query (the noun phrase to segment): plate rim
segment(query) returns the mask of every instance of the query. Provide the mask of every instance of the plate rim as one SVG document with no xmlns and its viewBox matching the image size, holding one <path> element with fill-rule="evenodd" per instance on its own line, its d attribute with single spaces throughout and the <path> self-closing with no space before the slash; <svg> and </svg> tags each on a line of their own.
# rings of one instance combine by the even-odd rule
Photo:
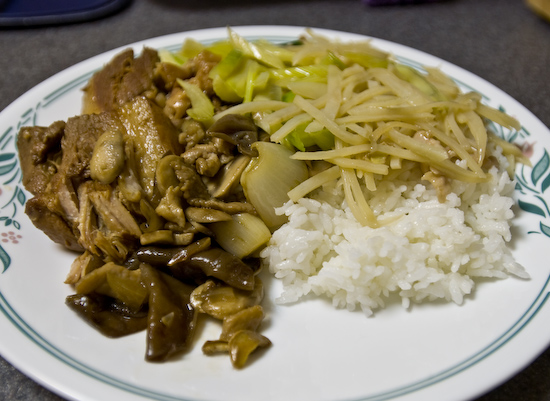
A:
<svg viewBox="0 0 550 401">
<path fill-rule="evenodd" d="M 213 40 L 225 37 L 225 28 L 218 27 L 179 32 L 143 40 L 118 47 L 89 58 L 71 66 L 53 75 L 32 88 L 18 98 L 0 112 L 0 119 L 5 119 L 5 115 L 20 107 L 34 94 L 44 90 L 58 80 L 63 80 L 65 76 L 83 71 L 102 60 L 107 60 L 122 50 L 131 47 L 139 52 L 144 46 L 159 48 L 161 43 L 173 42 L 175 47 L 177 40 L 181 46 L 182 39 L 186 37 L 198 38 L 211 35 Z M 530 116 L 530 124 L 534 121 L 539 124 L 548 132 L 548 128 L 531 112 L 520 103 L 502 90 L 486 80 L 456 65 L 421 50 L 397 43 L 365 35 L 322 28 L 312 28 L 316 33 L 331 35 L 331 37 L 343 37 L 347 40 L 355 38 L 363 40 L 367 38 L 371 39 L 377 47 L 388 47 L 398 49 L 400 53 L 412 53 L 422 58 L 441 65 L 448 69 L 456 71 L 461 75 L 467 76 L 468 82 L 472 81 L 481 82 L 495 91 L 504 95 L 508 103 L 520 108 L 522 112 Z M 67 386 L 59 380 L 57 382 L 28 366 L 22 366 L 18 363 L 17 352 L 11 353 L 2 340 L 0 340 L 0 353 L 9 362 L 28 376 L 52 391 L 65 397 L 77 396 L 81 399 L 87 399 L 83 393 L 75 393 L 71 386 Z M 279 25 L 250 25 L 231 27 L 244 36 L 272 37 L 277 36 L 271 32 L 279 33 L 285 37 L 296 37 L 295 32 L 303 33 L 306 27 Z M 519 366 L 512 369 L 499 381 L 483 389 L 482 393 L 477 392 L 470 395 L 479 395 L 497 386 L 518 372 L 530 363 L 550 345 L 550 335 L 543 346 L 541 346 L 539 352 L 532 355 Z M 542 308 L 547 300 L 548 292 L 537 307 Z M 535 299 L 538 300 L 543 292 L 547 290 L 548 281 L 541 288 L 541 294 Z M 386 398 L 373 398 L 369 397 L 363 399 L 394 399 L 394 397 Z M 81 83 L 82 76 L 73 80 Z M 5 317 L 9 317 L 1 306 Z M 181 401 L 188 398 L 176 398 Z M 88 71 L 88 78 L 93 71 Z M 403 394 L 395 394 L 399 396 Z"/>
</svg>

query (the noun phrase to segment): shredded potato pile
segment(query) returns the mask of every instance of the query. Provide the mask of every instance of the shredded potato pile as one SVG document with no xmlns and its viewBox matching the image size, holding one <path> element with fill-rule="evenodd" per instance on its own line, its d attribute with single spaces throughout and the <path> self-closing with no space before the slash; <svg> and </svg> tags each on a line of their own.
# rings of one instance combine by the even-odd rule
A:
<svg viewBox="0 0 550 401">
<path fill-rule="evenodd" d="M 447 195 L 446 179 L 455 179 L 474 183 L 488 180 L 486 149 L 488 140 L 498 141 L 511 161 L 523 160 L 520 149 L 498 138 L 486 130 L 485 118 L 507 128 L 520 129 L 518 122 L 507 114 L 483 104 L 477 92 L 462 93 L 454 81 L 437 68 L 427 67 L 424 73 L 395 61 L 392 56 L 374 48 L 368 41 L 345 43 L 329 40 L 310 31 L 300 42 L 277 48 L 265 43 L 252 44 L 230 30 L 230 44 L 240 53 L 257 62 L 256 68 L 246 70 L 247 83 L 244 87 L 243 102 L 216 115 L 214 119 L 233 113 L 253 113 L 256 124 L 270 134 L 271 141 L 284 144 L 298 150 L 291 158 L 308 161 L 322 161 L 332 165 L 302 183 L 287 194 L 294 202 L 330 180 L 342 180 L 347 202 L 355 217 L 364 225 L 375 227 L 380 224 L 370 208 L 361 187 L 363 182 L 368 191 L 375 191 L 379 180 L 392 179 L 392 172 L 415 168 L 425 169 L 423 178 L 436 186 L 441 200 Z"/>
</svg>

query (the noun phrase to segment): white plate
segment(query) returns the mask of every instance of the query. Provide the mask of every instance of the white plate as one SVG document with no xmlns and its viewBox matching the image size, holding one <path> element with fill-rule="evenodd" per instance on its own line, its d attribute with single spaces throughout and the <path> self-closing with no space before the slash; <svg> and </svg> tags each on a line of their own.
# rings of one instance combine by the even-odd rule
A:
<svg viewBox="0 0 550 401">
<path fill-rule="evenodd" d="M 207 357 L 200 352 L 202 341 L 218 337 L 218 326 L 205 326 L 192 352 L 163 365 L 144 362 L 145 333 L 114 340 L 103 337 L 74 315 L 64 303 L 72 288 L 62 283 L 75 256 L 52 243 L 30 223 L 22 209 L 27 195 L 22 188 L 15 147 L 15 136 L 22 125 L 46 125 L 79 113 L 82 88 L 93 73 L 121 49 L 116 49 L 76 65 L 50 78 L 21 97 L 0 114 L 0 261 L 0 353 L 29 376 L 62 396 L 82 400 L 236 400 L 365 401 L 394 400 L 462 400 L 479 395 L 502 382 L 531 362 L 550 344 L 550 305 L 546 304 L 550 268 L 545 250 L 550 244 L 550 193 L 545 191 L 550 184 L 550 132 L 536 117 L 506 94 L 473 74 L 425 53 L 389 42 L 373 39 L 373 44 L 395 54 L 401 61 L 415 65 L 438 66 L 467 89 L 474 88 L 484 96 L 487 103 L 504 109 L 522 122 L 523 129 L 518 133 L 500 132 L 507 137 L 514 136 L 517 142 L 534 144 L 533 168 L 518 169 L 518 208 L 513 230 L 513 251 L 516 259 L 526 267 L 532 276 L 530 280 L 510 279 L 478 283 L 476 293 L 461 306 L 450 304 L 415 305 L 409 312 L 395 304 L 367 319 L 363 314 L 331 309 L 323 300 L 311 301 L 288 307 L 273 304 L 279 284 L 270 279 L 265 304 L 269 316 L 262 331 L 274 344 L 242 372 L 233 370 L 227 356 Z M 139 52 L 144 46 L 177 49 L 187 36 L 206 42 L 227 37 L 225 27 L 171 35 L 134 44 L 133 48 Z M 303 32 L 303 27 L 235 27 L 240 34 L 252 39 L 262 37 L 277 42 L 294 40 Z M 341 32 L 316 30 L 322 34 L 347 40 L 365 37 Z"/>
</svg>

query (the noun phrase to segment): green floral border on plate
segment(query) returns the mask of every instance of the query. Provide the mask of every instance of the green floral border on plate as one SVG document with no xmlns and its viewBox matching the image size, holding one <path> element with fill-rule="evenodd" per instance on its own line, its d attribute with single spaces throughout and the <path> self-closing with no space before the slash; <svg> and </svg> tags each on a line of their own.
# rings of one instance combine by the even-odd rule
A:
<svg viewBox="0 0 550 401">
<path fill-rule="evenodd" d="M 85 84 L 94 72 L 94 70 L 77 78 L 57 89 L 22 114 L 17 124 L 6 129 L 0 137 L 0 195 L 5 191 L 11 195 L 8 201 L 0 205 L 0 240 L 0 260 L 2 264 L 2 272 L 6 272 L 12 262 L 11 257 L 2 245 L 1 241 L 17 241 L 21 238 L 16 233 L 22 228 L 18 219 L 27 199 L 27 192 L 23 189 L 21 172 L 15 144 L 17 134 L 22 126 L 36 125 L 38 113 L 43 109 L 66 93 Z M 547 280 L 533 302 L 521 317 L 510 325 L 508 329 L 492 342 L 475 354 L 465 357 L 464 360 L 438 373 L 417 382 L 408 384 L 377 394 L 360 398 L 363 401 L 378 401 L 387 400 L 413 392 L 440 382 L 469 368 L 496 351 L 521 331 L 546 303 L 549 295 L 547 288 L 549 284 Z M 533 168 L 525 166 L 519 167 L 516 176 L 516 195 L 519 207 L 526 212 L 536 215 L 540 220 L 537 229 L 529 230 L 528 234 L 541 233 L 550 238 L 550 223 L 543 223 L 550 218 L 550 208 L 543 195 L 550 186 L 550 156 L 545 148 L 542 157 L 533 162 Z M 151 397 L 161 400 L 186 400 L 186 398 L 174 397 L 134 386 L 106 376 L 103 373 L 90 368 L 53 346 L 23 320 L 0 292 L 0 308 L 6 317 L 25 335 L 32 341 L 54 357 L 77 370 L 98 380 L 122 390 L 140 396 Z M 505 140 L 524 146 L 531 134 L 523 127 L 518 131 L 512 131 L 493 125 L 492 130 Z M 422 66 L 411 60 L 399 57 L 399 61 L 422 70 Z M 474 90 L 469 86 L 462 82 L 456 81 L 463 90 Z M 179 45 L 173 45 L 169 50 L 176 50 Z M 491 102 L 488 97 L 484 96 L 484 101 Z"/>
</svg>

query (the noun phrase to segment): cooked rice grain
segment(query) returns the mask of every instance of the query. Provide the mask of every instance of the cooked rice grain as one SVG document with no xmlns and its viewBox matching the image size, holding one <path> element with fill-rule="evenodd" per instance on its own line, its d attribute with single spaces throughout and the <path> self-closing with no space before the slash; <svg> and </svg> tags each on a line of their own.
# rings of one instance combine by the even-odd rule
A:
<svg viewBox="0 0 550 401">
<path fill-rule="evenodd" d="M 293 303 L 308 295 L 329 297 L 335 307 L 353 310 L 360 307 L 367 316 L 383 306 L 391 294 L 398 294 L 406 308 L 413 302 L 433 301 L 440 299 L 462 305 L 464 297 L 473 292 L 476 277 L 506 278 L 511 274 L 521 278 L 529 277 L 523 267 L 515 261 L 506 243 L 511 240 L 510 225 L 512 213 L 514 183 L 506 172 L 506 160 L 496 152 L 501 168 L 491 167 L 492 181 L 474 185 L 456 181 L 451 183 L 452 191 L 444 204 L 438 201 L 436 192 L 430 185 L 407 173 L 406 179 L 380 182 L 369 203 L 380 221 L 389 223 L 379 228 L 361 226 L 347 207 L 340 187 L 335 184 L 326 186 L 309 198 L 300 199 L 297 203 L 289 202 L 277 211 L 288 216 L 289 221 L 274 233 L 270 242 L 261 255 L 275 277 L 282 280 L 284 290 L 277 299 L 278 303 Z"/>
</svg>

